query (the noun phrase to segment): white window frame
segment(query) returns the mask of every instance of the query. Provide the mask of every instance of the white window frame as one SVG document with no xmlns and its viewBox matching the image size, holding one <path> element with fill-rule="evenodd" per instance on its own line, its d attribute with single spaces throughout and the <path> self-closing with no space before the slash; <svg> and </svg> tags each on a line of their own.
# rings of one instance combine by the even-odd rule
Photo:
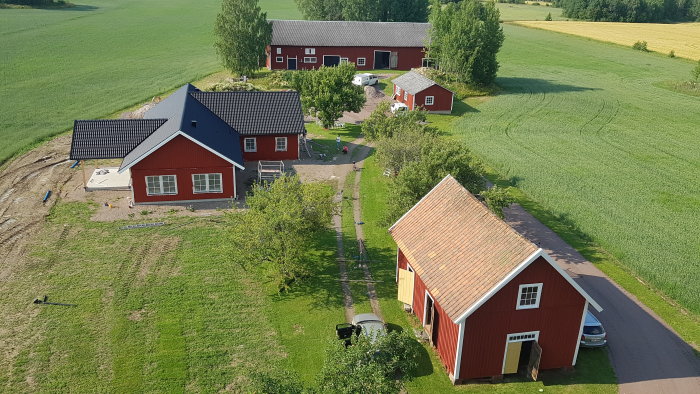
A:
<svg viewBox="0 0 700 394">
<path fill-rule="evenodd" d="M 146 192 L 148 196 L 171 195 L 178 195 L 177 176 L 173 174 L 171 175 L 163 175 L 145 176 Z M 163 185 L 163 177 L 173 177 L 173 180 L 175 188 L 175 192 L 164 192 Z M 148 182 L 148 178 L 158 178 L 158 184 L 160 191 L 159 193 L 151 193 L 149 189 Z"/>
<path fill-rule="evenodd" d="M 207 173 L 203 174 L 192 174 L 192 185 L 194 194 L 211 193 L 223 193 L 223 178 L 222 173 Z M 200 176 L 205 175 L 205 180 L 206 190 L 201 191 L 197 191 L 195 185 L 195 176 Z M 220 189 L 218 190 L 214 190 L 210 189 L 210 185 L 209 180 L 210 176 L 214 175 L 218 175 L 219 179 L 219 183 Z"/>
<path fill-rule="evenodd" d="M 278 63 L 283 63 L 284 61 L 284 57 L 282 56 L 276 56 L 275 61 Z"/>
<path fill-rule="evenodd" d="M 276 137 L 275 140 L 275 151 L 278 152 L 287 151 L 288 147 L 288 144 L 287 137 Z M 279 143 L 280 141 L 284 141 L 284 149 L 279 149 Z"/>
<path fill-rule="evenodd" d="M 518 291 L 518 295 L 516 305 L 516 310 L 535 309 L 539 308 L 541 297 L 543 283 L 532 283 L 530 284 L 523 284 L 519 286 Z M 529 305 L 521 305 L 522 298 L 522 289 L 530 287 L 537 287 L 536 300 L 535 304 Z"/>
<path fill-rule="evenodd" d="M 315 48 L 305 48 L 305 55 L 313 55 L 317 54 L 315 52 Z"/>
<path fill-rule="evenodd" d="M 430 106 L 434 105 L 434 96 L 426 96 L 425 99 L 425 104 L 426 106 Z"/>
<path fill-rule="evenodd" d="M 364 57 L 361 57 L 357 58 L 357 66 L 366 66 L 366 58 Z"/>
<path fill-rule="evenodd" d="M 244 152 L 257 152 L 257 141 L 255 137 L 248 137 L 244 138 Z M 248 149 L 247 143 L 248 141 L 252 141 L 253 143 L 253 149 Z"/>
<path fill-rule="evenodd" d="M 345 57 L 341 57 L 340 60 L 339 64 L 347 63 L 349 62 L 349 58 Z"/>
<path fill-rule="evenodd" d="M 277 55 L 281 55 L 282 53 L 282 48 L 278 47 L 277 49 L 276 47 L 276 53 Z"/>
<path fill-rule="evenodd" d="M 396 95 L 400 97 L 402 94 L 402 89 L 400 87 L 396 86 Z"/>
<path fill-rule="evenodd" d="M 405 102 L 406 101 L 408 100 L 408 92 L 404 90 L 403 98 Z"/>
<path fill-rule="evenodd" d="M 316 63 L 318 62 L 317 57 L 304 57 L 303 60 L 304 63 Z"/>
</svg>

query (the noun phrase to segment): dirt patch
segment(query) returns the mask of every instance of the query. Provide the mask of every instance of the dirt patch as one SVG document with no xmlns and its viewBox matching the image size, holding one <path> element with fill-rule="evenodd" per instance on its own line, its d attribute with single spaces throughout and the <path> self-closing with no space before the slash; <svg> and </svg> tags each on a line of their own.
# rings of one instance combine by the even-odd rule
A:
<svg viewBox="0 0 700 394">
<path fill-rule="evenodd" d="M 384 101 L 391 101 L 391 98 L 385 95 L 382 91 L 378 89 L 378 85 L 373 86 L 367 86 L 363 88 L 365 89 L 366 103 L 359 113 L 345 112 L 338 122 L 358 124 L 365 120 L 374 110 L 378 104 Z M 389 74 L 379 74 L 379 80 L 387 80 L 386 82 L 389 83 L 388 79 L 393 76 Z"/>
<path fill-rule="evenodd" d="M 146 313 L 145 309 L 141 309 L 141 310 L 134 311 L 129 314 L 128 318 L 130 321 L 134 321 L 136 322 L 141 321 Z"/>
</svg>

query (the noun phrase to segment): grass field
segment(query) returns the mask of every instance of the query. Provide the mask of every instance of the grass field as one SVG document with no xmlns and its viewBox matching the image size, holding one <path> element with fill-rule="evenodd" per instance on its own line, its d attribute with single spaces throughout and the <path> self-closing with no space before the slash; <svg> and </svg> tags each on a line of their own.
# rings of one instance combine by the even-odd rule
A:
<svg viewBox="0 0 700 394">
<path fill-rule="evenodd" d="M 87 0 L 75 8 L 46 10 L 38 9 L 0 9 L 0 103 L 0 138 L 6 142 L 0 146 L 0 162 L 36 141 L 72 128 L 74 119 L 97 118 L 142 101 L 218 70 L 220 66 L 213 47 L 213 22 L 221 1 L 153 0 L 148 2 L 132 0 L 115 1 L 105 0 Z M 269 10 L 268 17 L 293 19 L 300 17 L 293 0 L 263 0 L 260 7 Z"/>
<path fill-rule="evenodd" d="M 700 104 L 697 97 L 677 93 L 655 86 L 659 80 L 681 80 L 686 78 L 692 65 L 689 61 L 662 57 L 567 35 L 552 34 L 545 31 L 505 25 L 506 41 L 499 58 L 501 66 L 497 82 L 505 91 L 477 106 L 475 111 L 455 122 L 455 130 L 479 156 L 533 199 L 549 209 L 562 221 L 590 236 L 632 271 L 697 315 L 700 311 L 699 250 L 700 224 L 700 152 L 696 148 L 700 142 L 697 126 L 700 122 L 700 112 L 691 110 Z"/>
<path fill-rule="evenodd" d="M 649 23 L 588 22 L 568 21 L 547 22 L 543 21 L 523 21 L 517 23 L 519 25 L 581 36 L 602 41 L 610 42 L 630 47 L 637 41 L 647 41 L 649 50 L 667 55 L 673 50 L 676 56 L 700 61 L 700 23 L 653 24 Z"/>
<path fill-rule="evenodd" d="M 562 16 L 562 9 L 556 7 L 540 5 L 538 6 L 527 4 L 495 3 L 501 14 L 500 20 L 505 21 L 544 21 L 547 15 L 551 12 L 552 20 L 556 21 L 561 20 L 566 20 L 566 18 Z"/>
</svg>

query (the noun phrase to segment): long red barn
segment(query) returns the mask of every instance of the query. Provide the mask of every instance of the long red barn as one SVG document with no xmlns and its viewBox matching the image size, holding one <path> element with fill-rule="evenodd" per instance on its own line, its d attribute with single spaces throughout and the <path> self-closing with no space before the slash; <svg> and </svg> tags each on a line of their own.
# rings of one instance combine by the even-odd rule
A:
<svg viewBox="0 0 700 394">
<path fill-rule="evenodd" d="M 388 230 L 398 245 L 397 274 L 400 300 L 410 306 L 423 326 L 454 383 L 476 378 L 497 377 L 527 368 L 536 375 L 538 370 L 575 366 L 585 316 L 589 305 L 601 312 L 600 306 L 558 266 L 547 253 L 523 237 L 491 212 L 452 177 L 448 175 L 430 192 Z"/>
</svg>

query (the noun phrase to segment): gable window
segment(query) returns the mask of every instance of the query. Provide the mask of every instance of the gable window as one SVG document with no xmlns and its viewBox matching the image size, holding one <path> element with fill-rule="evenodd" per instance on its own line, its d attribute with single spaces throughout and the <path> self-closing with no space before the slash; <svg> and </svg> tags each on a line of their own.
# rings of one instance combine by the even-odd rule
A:
<svg viewBox="0 0 700 394">
<path fill-rule="evenodd" d="M 434 103 L 434 96 L 426 96 L 425 99 L 425 104 L 426 106 L 435 104 Z"/>
<path fill-rule="evenodd" d="M 536 284 L 524 284 L 519 286 L 517 303 L 516 304 L 516 310 L 525 309 L 534 309 L 539 307 L 541 295 L 542 288 L 543 284 L 541 282 Z"/>
<path fill-rule="evenodd" d="M 276 62 L 280 63 L 284 61 L 284 58 L 281 56 L 277 56 L 276 58 Z"/>
<path fill-rule="evenodd" d="M 363 58 L 357 58 L 357 66 L 365 66 L 366 64 L 366 58 L 362 57 Z"/>
<path fill-rule="evenodd" d="M 256 152 L 257 150 L 256 138 L 245 138 L 244 141 L 244 151 L 247 152 Z"/>
<path fill-rule="evenodd" d="M 163 175 L 161 176 L 146 176 L 147 195 L 177 195 L 177 190 L 176 175 Z"/>
<path fill-rule="evenodd" d="M 193 189 L 194 193 L 222 193 L 222 173 L 213 173 L 211 174 L 192 174 L 193 184 Z"/>
<path fill-rule="evenodd" d="M 315 55 L 315 48 L 305 48 L 305 54 L 308 55 Z"/>
<path fill-rule="evenodd" d="M 304 63 L 317 63 L 317 57 L 304 57 Z"/>
<path fill-rule="evenodd" d="M 280 55 L 281 53 L 282 55 L 282 48 L 276 48 L 276 54 Z"/>
<path fill-rule="evenodd" d="M 276 151 L 287 151 L 287 137 L 276 137 Z"/>
<path fill-rule="evenodd" d="M 406 91 L 404 91 L 404 101 L 407 101 L 408 99 L 408 92 Z"/>
</svg>

